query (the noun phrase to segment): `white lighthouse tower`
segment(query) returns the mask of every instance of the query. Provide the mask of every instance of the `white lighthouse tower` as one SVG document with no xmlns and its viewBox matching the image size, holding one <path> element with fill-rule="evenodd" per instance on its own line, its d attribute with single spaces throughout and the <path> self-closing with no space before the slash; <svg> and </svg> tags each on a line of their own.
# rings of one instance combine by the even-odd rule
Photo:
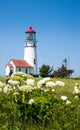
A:
<svg viewBox="0 0 80 130">
<path fill-rule="evenodd" d="M 36 42 L 37 44 L 36 38 L 36 34 L 35 30 L 31 29 L 33 28 L 31 27 L 25 32 L 26 34 L 26 41 L 24 43 L 24 60 L 28 62 L 32 67 L 31 74 L 37 76 L 38 75 L 37 64 L 37 58 L 36 45 L 37 47 Z"/>
</svg>

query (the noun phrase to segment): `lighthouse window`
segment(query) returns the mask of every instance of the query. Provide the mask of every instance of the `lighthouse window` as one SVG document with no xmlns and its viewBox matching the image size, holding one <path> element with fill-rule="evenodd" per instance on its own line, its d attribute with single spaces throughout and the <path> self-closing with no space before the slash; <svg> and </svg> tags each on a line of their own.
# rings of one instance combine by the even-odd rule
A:
<svg viewBox="0 0 80 130">
<path fill-rule="evenodd" d="M 32 33 L 30 33 L 27 38 L 27 40 L 33 40 L 33 36 Z"/>
<path fill-rule="evenodd" d="M 34 43 L 34 47 L 36 47 L 36 43 Z"/>
<path fill-rule="evenodd" d="M 34 64 L 36 64 L 36 60 L 34 58 Z"/>
</svg>

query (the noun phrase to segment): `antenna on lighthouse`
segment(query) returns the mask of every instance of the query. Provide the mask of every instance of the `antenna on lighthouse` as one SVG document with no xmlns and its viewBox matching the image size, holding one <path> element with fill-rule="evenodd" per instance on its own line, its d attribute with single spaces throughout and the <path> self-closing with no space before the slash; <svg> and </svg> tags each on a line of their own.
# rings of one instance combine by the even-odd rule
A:
<svg viewBox="0 0 80 130">
<path fill-rule="evenodd" d="M 63 61 L 65 65 L 66 70 L 67 68 L 67 59 L 66 57 Z"/>
</svg>

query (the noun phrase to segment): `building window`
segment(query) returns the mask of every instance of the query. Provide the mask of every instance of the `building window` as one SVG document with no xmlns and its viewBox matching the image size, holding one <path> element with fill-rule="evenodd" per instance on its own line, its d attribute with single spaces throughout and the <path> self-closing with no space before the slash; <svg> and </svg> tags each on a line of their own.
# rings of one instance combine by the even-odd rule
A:
<svg viewBox="0 0 80 130">
<path fill-rule="evenodd" d="M 36 60 L 34 58 L 34 64 L 36 64 Z"/>
<path fill-rule="evenodd" d="M 19 68 L 19 71 L 21 71 L 21 68 Z"/>
<path fill-rule="evenodd" d="M 10 71 L 9 75 L 11 76 L 13 73 L 13 69 L 10 69 Z"/>
<path fill-rule="evenodd" d="M 34 43 L 34 47 L 36 47 L 36 43 Z"/>
<path fill-rule="evenodd" d="M 27 75 L 27 68 L 25 71 Z"/>
</svg>

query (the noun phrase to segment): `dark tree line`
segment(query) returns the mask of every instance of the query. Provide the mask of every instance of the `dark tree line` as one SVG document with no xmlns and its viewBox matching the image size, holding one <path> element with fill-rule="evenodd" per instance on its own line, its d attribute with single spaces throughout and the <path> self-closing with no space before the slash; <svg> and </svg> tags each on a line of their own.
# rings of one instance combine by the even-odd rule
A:
<svg viewBox="0 0 80 130">
<path fill-rule="evenodd" d="M 60 77 L 61 78 L 70 77 L 71 75 L 71 74 L 75 71 L 71 69 L 67 69 L 62 63 L 62 65 L 60 68 L 59 66 L 57 70 L 53 70 L 53 66 L 51 67 L 48 65 L 43 64 L 41 67 L 40 69 L 39 67 L 39 73 L 41 77 Z"/>
</svg>

